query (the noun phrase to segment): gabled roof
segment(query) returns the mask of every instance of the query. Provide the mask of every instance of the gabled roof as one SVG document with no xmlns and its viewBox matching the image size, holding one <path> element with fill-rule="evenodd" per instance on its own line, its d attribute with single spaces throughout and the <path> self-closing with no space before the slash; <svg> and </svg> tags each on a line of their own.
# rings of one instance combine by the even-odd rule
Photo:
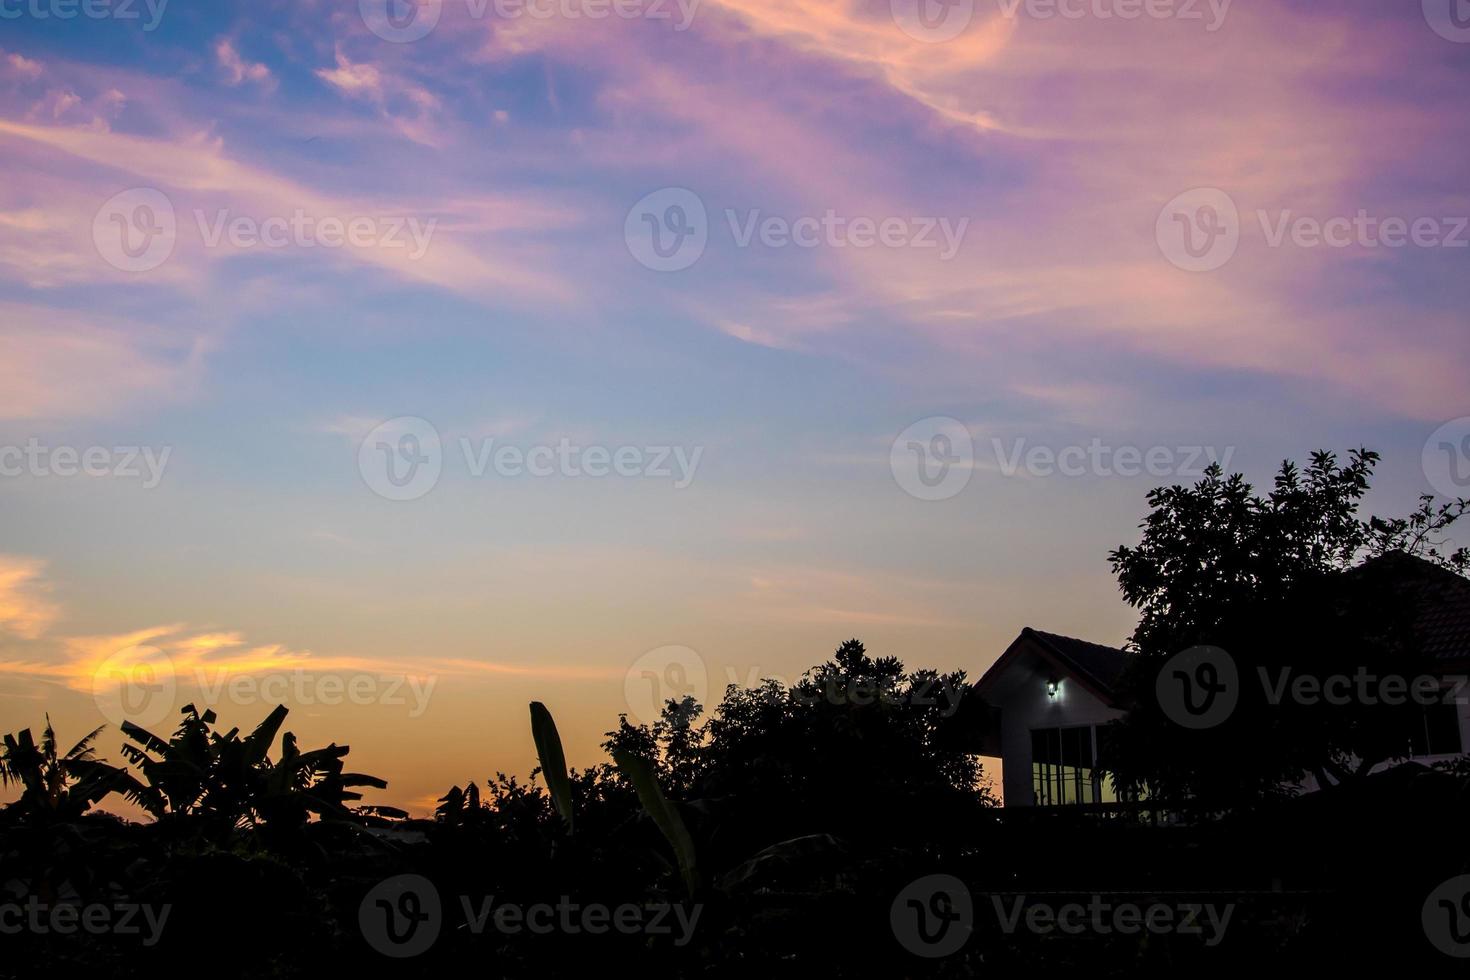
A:
<svg viewBox="0 0 1470 980">
<path fill-rule="evenodd" d="M 1028 627 L 1022 632 L 1032 634 L 1069 665 L 1074 674 L 1084 675 L 1099 687 L 1110 692 L 1114 690 L 1127 662 L 1127 654 L 1124 650 L 1057 634 L 1035 630 Z"/>
<path fill-rule="evenodd" d="M 1450 570 L 1426 560 L 1403 552 L 1393 551 L 1370 559 L 1353 569 L 1349 574 L 1381 581 L 1394 600 L 1409 605 L 1410 624 L 1425 655 L 1443 662 L 1470 661 L 1470 580 Z"/>
<path fill-rule="evenodd" d="M 1370 559 L 1346 573 L 1380 581 L 1396 601 L 1409 605 L 1411 625 L 1425 654 L 1446 664 L 1470 664 L 1470 580 L 1448 569 L 1407 553 L 1394 551 Z M 982 694 L 995 683 L 1016 660 L 1028 652 L 1035 653 L 1061 674 L 1074 678 L 1103 702 L 1117 707 L 1116 687 L 1130 657 L 1124 650 L 1026 627 L 979 680 L 974 689 Z"/>
<path fill-rule="evenodd" d="M 1101 700 L 1110 705 L 1116 702 L 1115 688 L 1127 662 L 1127 653 L 1120 649 L 1026 627 L 981 678 L 976 686 L 977 693 L 982 693 L 1000 677 L 1016 659 L 1028 651 L 1035 652 L 1060 672 L 1075 679 Z"/>
</svg>

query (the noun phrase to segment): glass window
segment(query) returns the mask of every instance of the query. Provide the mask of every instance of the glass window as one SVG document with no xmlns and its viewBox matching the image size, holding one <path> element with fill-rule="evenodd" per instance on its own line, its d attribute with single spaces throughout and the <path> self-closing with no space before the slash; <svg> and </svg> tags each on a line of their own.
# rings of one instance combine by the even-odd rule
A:
<svg viewBox="0 0 1470 980">
<path fill-rule="evenodd" d="M 1036 806 L 1050 806 L 1102 802 L 1102 781 L 1095 772 L 1094 746 L 1095 732 L 1092 726 L 1063 727 L 1032 730 L 1033 790 Z"/>
<path fill-rule="evenodd" d="M 1418 756 L 1448 754 L 1459 754 L 1463 752 L 1458 705 L 1452 702 L 1424 706 L 1411 731 L 1411 755 Z"/>
</svg>

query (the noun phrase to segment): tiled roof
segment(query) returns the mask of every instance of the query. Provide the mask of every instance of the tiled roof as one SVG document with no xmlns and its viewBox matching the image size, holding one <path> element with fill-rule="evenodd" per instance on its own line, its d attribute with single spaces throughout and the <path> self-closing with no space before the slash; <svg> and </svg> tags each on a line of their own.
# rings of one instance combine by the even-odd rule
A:
<svg viewBox="0 0 1470 980">
<path fill-rule="evenodd" d="M 1431 562 L 1400 552 L 1393 552 L 1370 559 L 1347 573 L 1379 580 L 1395 601 L 1409 604 L 1411 624 L 1426 654 L 1446 663 L 1470 663 L 1470 580 Z M 1130 657 L 1124 650 L 1026 627 L 1017 640 L 1028 639 L 1044 647 L 1044 651 L 1103 696 L 1112 695 Z M 1004 655 L 984 674 L 980 686 L 1009 667 L 1010 656 Z M 1015 642 L 1006 653 L 1012 655 L 1020 649 Z"/>
<path fill-rule="evenodd" d="M 1401 552 L 1391 552 L 1369 559 L 1349 574 L 1377 577 L 1397 600 L 1410 605 L 1410 621 L 1425 654 L 1441 661 L 1470 660 L 1470 579 L 1423 559 Z"/>
<path fill-rule="evenodd" d="M 1112 693 L 1127 662 L 1127 654 L 1123 650 L 1057 634 L 1036 630 L 1028 627 L 1023 630 L 1022 636 L 1029 635 L 1042 644 L 1075 672 L 1082 675 L 1100 689 Z"/>
</svg>

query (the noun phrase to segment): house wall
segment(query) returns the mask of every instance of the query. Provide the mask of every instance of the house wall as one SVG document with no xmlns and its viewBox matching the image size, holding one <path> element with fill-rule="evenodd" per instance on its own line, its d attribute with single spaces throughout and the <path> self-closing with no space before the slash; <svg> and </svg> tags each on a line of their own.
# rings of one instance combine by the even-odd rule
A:
<svg viewBox="0 0 1470 980">
<path fill-rule="evenodd" d="M 999 701 L 1001 727 L 1004 801 L 1006 806 L 1033 806 L 1031 731 L 1038 728 L 1083 725 L 1102 725 L 1121 716 L 1121 712 L 1109 707 L 1071 678 L 1061 678 L 1057 697 L 1047 696 L 1046 684 L 1056 673 L 1036 658 L 1028 658 L 1011 668 L 1015 683 L 1007 683 L 1009 694 Z"/>
</svg>

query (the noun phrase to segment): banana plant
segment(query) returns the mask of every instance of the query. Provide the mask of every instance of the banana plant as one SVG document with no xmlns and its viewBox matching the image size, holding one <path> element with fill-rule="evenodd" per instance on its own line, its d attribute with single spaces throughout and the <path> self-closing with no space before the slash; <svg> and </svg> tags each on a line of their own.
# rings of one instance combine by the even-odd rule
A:
<svg viewBox="0 0 1470 980">
<path fill-rule="evenodd" d="M 569 836 L 574 831 L 574 816 L 571 786 L 559 733 L 551 714 L 541 701 L 530 702 L 531 729 L 541 767 L 554 807 L 565 822 Z"/>
<path fill-rule="evenodd" d="M 103 728 L 95 729 L 64 754 L 58 752 L 55 733 L 48 715 L 40 744 L 35 742 L 30 729 L 4 736 L 0 762 L 0 785 L 19 784 L 23 789 L 20 797 L 13 805 L 16 813 L 38 820 L 69 820 L 81 816 L 94 804 L 111 793 L 118 792 L 131 796 L 143 787 L 127 771 L 95 758 L 93 743 Z"/>
<path fill-rule="evenodd" d="M 697 892 L 699 885 L 699 872 L 693 840 L 679 812 L 663 793 L 650 762 L 647 758 L 622 749 L 613 750 L 614 761 L 617 767 L 632 784 L 643 808 L 653 820 L 672 847 L 687 889 L 692 896 Z"/>
<path fill-rule="evenodd" d="M 361 799 L 356 787 L 386 788 L 386 783 L 377 777 L 343 771 L 343 759 L 351 749 L 334 743 L 320 749 L 301 751 L 292 732 L 283 733 L 279 761 L 273 762 L 268 755 L 289 709 L 279 705 L 243 740 L 235 728 L 223 734 L 210 730 L 216 718 L 213 711 L 198 712 L 193 705 L 186 705 L 179 729 L 167 741 L 127 721 L 122 730 L 137 745 L 123 745 L 124 756 L 141 771 L 147 784 L 130 796 L 156 816 L 191 814 L 213 819 L 228 827 L 254 824 L 287 825 L 305 824 L 309 813 L 325 819 L 351 817 L 354 811 L 345 804 Z"/>
</svg>

